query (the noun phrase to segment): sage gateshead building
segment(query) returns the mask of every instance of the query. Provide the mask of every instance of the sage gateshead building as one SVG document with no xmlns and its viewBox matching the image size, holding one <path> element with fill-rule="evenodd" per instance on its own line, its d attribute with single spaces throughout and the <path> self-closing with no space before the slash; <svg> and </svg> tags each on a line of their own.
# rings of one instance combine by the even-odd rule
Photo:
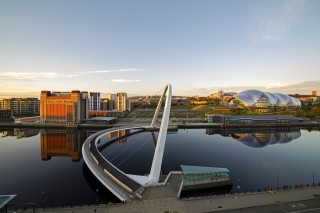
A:
<svg viewBox="0 0 320 213">
<path fill-rule="evenodd" d="M 300 100 L 285 94 L 279 93 L 275 93 L 265 92 L 258 90 L 245 90 L 230 98 L 227 102 L 228 106 L 241 107 L 245 108 L 251 111 L 266 112 L 278 111 L 287 110 L 295 110 L 301 108 L 301 104 Z"/>
</svg>

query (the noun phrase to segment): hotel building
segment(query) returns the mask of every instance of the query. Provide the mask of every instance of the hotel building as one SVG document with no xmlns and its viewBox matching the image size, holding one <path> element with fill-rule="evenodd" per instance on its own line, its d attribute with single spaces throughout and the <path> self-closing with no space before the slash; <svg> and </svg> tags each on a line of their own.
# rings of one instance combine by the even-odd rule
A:
<svg viewBox="0 0 320 213">
<path fill-rule="evenodd" d="M 73 90 L 72 92 L 61 92 L 41 91 L 40 100 L 40 123 L 64 124 L 67 126 L 75 126 L 83 120 L 88 118 L 88 109 L 89 103 L 88 92 L 81 92 L 77 90 Z"/>
</svg>

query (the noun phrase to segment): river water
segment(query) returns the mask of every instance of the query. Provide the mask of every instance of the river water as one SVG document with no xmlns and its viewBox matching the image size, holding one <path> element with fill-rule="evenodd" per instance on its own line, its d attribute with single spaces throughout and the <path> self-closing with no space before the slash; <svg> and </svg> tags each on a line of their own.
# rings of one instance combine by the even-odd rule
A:
<svg viewBox="0 0 320 213">
<path fill-rule="evenodd" d="M 181 170 L 180 165 L 219 167 L 228 168 L 234 185 L 233 191 L 237 191 L 237 185 L 241 191 L 247 191 L 267 188 L 288 185 L 320 183 L 320 131 L 315 130 L 311 131 L 297 128 L 263 129 L 229 129 L 225 130 L 209 129 L 181 129 L 169 132 L 167 137 L 161 173 L 165 175 L 172 171 Z M 103 203 L 111 201 L 116 203 L 118 199 L 100 184 L 85 165 L 81 153 L 81 147 L 86 138 L 95 132 L 94 130 L 64 130 L 9 129 L 0 131 L 0 195 L 13 194 L 18 195 L 10 202 L 15 204 L 24 203 L 35 203 L 39 205 L 66 205 Z M 155 138 L 157 138 L 157 132 L 143 132 L 114 142 L 103 150 L 102 154 L 117 167 L 128 174 L 144 175 L 149 173 L 155 146 Z M 109 140 L 127 133 L 123 131 L 107 136 Z"/>
</svg>

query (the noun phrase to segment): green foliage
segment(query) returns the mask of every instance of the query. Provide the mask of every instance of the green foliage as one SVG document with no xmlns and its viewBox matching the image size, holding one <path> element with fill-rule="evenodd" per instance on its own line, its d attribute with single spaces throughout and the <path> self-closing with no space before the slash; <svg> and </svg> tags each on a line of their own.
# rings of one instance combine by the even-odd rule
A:
<svg viewBox="0 0 320 213">
<path fill-rule="evenodd" d="M 190 109 L 194 107 L 196 105 L 173 105 L 172 104 L 171 109 Z"/>
</svg>

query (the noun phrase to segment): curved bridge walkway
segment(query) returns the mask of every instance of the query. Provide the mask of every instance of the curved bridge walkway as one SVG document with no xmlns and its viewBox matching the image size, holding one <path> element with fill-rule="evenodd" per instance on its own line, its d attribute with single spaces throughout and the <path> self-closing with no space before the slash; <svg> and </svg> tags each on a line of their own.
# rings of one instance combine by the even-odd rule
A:
<svg viewBox="0 0 320 213">
<path fill-rule="evenodd" d="M 87 138 L 83 145 L 82 149 L 83 157 L 85 162 L 88 167 L 100 182 L 106 187 L 122 201 L 125 202 L 134 199 L 135 193 L 141 186 L 141 185 L 129 177 L 127 175 L 117 168 L 106 159 L 102 156 L 98 149 L 97 145 L 101 138 L 107 134 L 110 133 L 121 130 L 126 130 L 130 129 L 143 130 L 146 128 L 142 127 L 118 127 L 105 130 L 101 131 L 94 134 Z"/>
</svg>

